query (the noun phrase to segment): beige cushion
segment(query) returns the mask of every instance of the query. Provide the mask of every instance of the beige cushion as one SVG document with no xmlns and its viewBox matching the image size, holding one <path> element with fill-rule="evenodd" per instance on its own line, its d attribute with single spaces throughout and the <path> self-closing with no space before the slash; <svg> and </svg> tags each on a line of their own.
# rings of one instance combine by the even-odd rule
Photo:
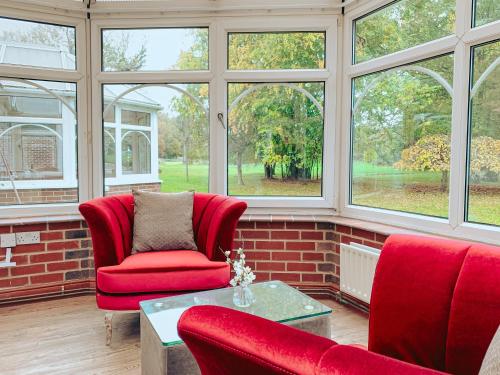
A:
<svg viewBox="0 0 500 375">
<path fill-rule="evenodd" d="M 140 191 L 134 191 L 134 219 L 133 242 L 132 253 L 156 250 L 181 249 L 190 249 L 197 250 L 193 232 L 192 223 L 193 202 L 194 196 L 194 192 L 172 193 L 159 193 Z"/>
<path fill-rule="evenodd" d="M 500 327 L 499 327 L 490 344 L 487 351 L 480 370 L 479 375 L 496 375 L 500 374 Z"/>
</svg>

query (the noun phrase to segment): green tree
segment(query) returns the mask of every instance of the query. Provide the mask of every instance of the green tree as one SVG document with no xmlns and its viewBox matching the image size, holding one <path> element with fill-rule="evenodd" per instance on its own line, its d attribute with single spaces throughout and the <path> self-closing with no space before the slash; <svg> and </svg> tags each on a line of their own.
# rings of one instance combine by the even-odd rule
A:
<svg viewBox="0 0 500 375">
<path fill-rule="evenodd" d="M 130 41 L 130 34 L 126 32 L 122 32 L 119 38 L 111 37 L 104 33 L 103 42 L 103 65 L 107 71 L 136 71 L 145 65 L 147 53 L 145 42 L 136 53 L 129 53 Z"/>
</svg>

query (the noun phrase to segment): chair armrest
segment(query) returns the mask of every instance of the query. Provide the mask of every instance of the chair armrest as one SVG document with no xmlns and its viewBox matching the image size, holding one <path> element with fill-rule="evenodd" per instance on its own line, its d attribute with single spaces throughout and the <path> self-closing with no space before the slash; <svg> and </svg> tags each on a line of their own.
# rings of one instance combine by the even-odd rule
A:
<svg viewBox="0 0 500 375">
<path fill-rule="evenodd" d="M 328 339 L 307 333 L 291 327 L 238 311 L 218 306 L 196 306 L 187 310 L 181 317 L 178 323 L 178 332 L 194 356 L 201 370 L 204 375 L 227 374 L 257 374 L 261 375 L 272 374 L 314 374 L 316 366 L 324 353 L 337 343 Z"/>
<path fill-rule="evenodd" d="M 79 205 L 79 210 L 86 221 L 91 234 L 95 269 L 104 266 L 111 266 L 121 263 L 125 257 L 129 255 L 132 244 L 133 204 L 131 195 L 123 195 L 121 196 L 114 196 L 97 198 L 86 202 Z"/>
<path fill-rule="evenodd" d="M 212 215 L 210 223 L 210 228 L 208 231 L 206 241 L 206 255 L 211 260 L 225 261 L 225 258 L 220 249 L 227 250 L 232 249 L 236 227 L 241 216 L 247 208 L 247 203 L 232 197 L 225 197 L 224 201 L 218 205 Z"/>
<path fill-rule="evenodd" d="M 331 348 L 322 358 L 318 365 L 316 375 L 330 375 L 334 374 L 351 375 L 361 375 L 368 374 L 373 375 L 378 374 L 383 375 L 387 374 L 410 375 L 444 375 L 445 373 L 405 362 L 353 346 L 342 345 L 338 345 Z"/>
</svg>

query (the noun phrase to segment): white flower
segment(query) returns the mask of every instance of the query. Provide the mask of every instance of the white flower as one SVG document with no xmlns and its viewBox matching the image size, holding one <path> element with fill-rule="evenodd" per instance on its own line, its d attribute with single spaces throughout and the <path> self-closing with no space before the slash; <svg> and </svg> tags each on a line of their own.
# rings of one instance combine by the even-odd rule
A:
<svg viewBox="0 0 500 375">
<path fill-rule="evenodd" d="M 224 253 L 227 258 L 229 258 L 231 253 L 230 251 L 225 251 Z"/>
</svg>

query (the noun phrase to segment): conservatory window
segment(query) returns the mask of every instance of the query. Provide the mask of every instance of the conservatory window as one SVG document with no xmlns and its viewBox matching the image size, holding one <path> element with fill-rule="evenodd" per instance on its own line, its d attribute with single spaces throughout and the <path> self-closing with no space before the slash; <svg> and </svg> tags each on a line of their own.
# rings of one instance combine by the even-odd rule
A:
<svg viewBox="0 0 500 375">
<path fill-rule="evenodd" d="M 76 70 L 75 38 L 76 33 L 74 27 L 55 25 L 45 23 L 28 21 L 0 17 L 0 63 L 61 69 Z"/>
<path fill-rule="evenodd" d="M 471 53 L 469 122 L 468 183 L 468 207 L 466 217 L 467 221 L 486 224 L 500 225 L 500 108 L 498 99 L 500 95 L 500 40 L 473 47 Z"/>
<path fill-rule="evenodd" d="M 228 48 L 227 70 L 244 73 L 239 82 L 227 82 L 227 141 L 228 145 L 227 164 L 227 191 L 229 195 L 264 197 L 323 197 L 323 154 L 325 99 L 325 77 L 312 81 L 303 79 L 308 70 L 319 71 L 326 69 L 326 46 L 327 42 L 325 31 L 234 32 L 229 31 L 227 36 Z M 273 70 L 293 79 L 272 82 L 254 79 L 267 70 Z M 250 78 L 252 83 L 242 83 L 246 77 Z"/>
<path fill-rule="evenodd" d="M 102 29 L 102 71 L 150 71 L 173 70 L 208 70 L 208 28 L 203 27 L 195 28 L 156 28 L 134 29 Z M 190 50 L 195 52 L 188 56 L 184 53 Z M 168 42 L 168 48 L 166 48 L 165 42 Z"/>
<path fill-rule="evenodd" d="M 77 180 L 76 137 L 76 112 L 75 108 L 76 92 L 76 85 L 72 83 L 45 81 L 14 80 L 1 79 L 0 87 L 0 205 L 64 202 L 73 202 L 78 200 Z"/>
<path fill-rule="evenodd" d="M 455 22 L 455 12 L 456 0 L 431 1 L 427 0 L 401 0 L 361 17 L 354 21 L 354 40 L 353 63 L 359 63 L 393 53 L 434 40 L 453 34 Z"/>
<path fill-rule="evenodd" d="M 452 99 L 453 55 L 450 54 L 368 75 L 357 77 L 353 80 L 352 135 L 351 204 L 443 217 L 448 217 L 448 202 L 450 159 L 450 143 Z"/>
<path fill-rule="evenodd" d="M 105 194 L 112 194 L 125 192 L 137 187 L 150 190 L 171 192 L 193 190 L 204 192 L 208 191 L 209 162 L 208 147 L 209 134 L 208 127 L 208 84 L 192 83 L 188 84 L 147 84 L 135 85 L 107 84 L 103 86 L 105 102 L 103 115 L 104 123 L 103 145 L 105 185 Z M 132 102 L 135 109 L 129 108 Z"/>
<path fill-rule="evenodd" d="M 473 26 L 481 26 L 495 21 L 500 20 L 500 6 L 497 0 L 474 0 L 473 19 Z"/>
</svg>

